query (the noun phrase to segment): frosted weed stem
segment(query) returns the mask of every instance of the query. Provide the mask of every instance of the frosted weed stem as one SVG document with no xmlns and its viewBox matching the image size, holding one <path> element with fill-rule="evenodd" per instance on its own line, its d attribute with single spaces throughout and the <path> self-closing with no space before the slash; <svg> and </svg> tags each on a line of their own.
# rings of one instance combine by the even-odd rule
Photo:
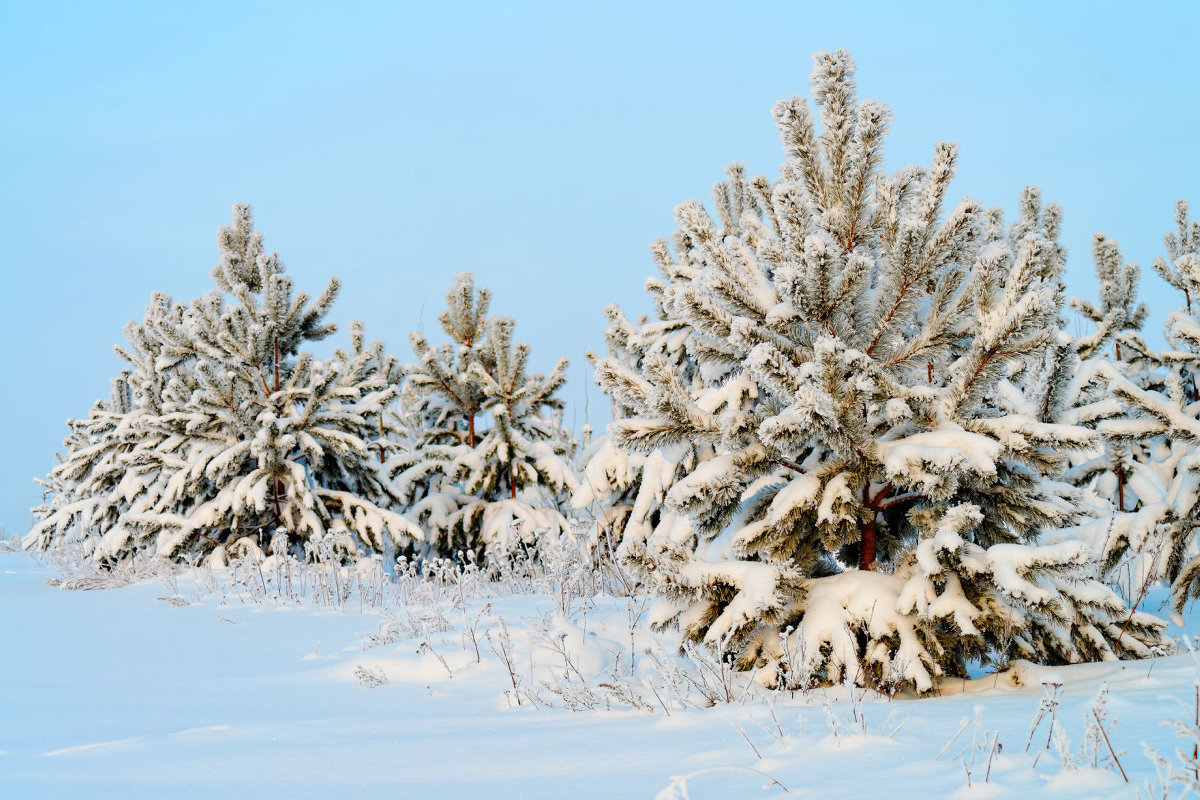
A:
<svg viewBox="0 0 1200 800">
<path fill-rule="evenodd" d="M 1104 728 L 1094 708 L 1092 712 L 1094 718 L 1112 757 L 1118 768 L 1124 780 L 1128 785 L 1129 781 L 1124 770 Z"/>
</svg>

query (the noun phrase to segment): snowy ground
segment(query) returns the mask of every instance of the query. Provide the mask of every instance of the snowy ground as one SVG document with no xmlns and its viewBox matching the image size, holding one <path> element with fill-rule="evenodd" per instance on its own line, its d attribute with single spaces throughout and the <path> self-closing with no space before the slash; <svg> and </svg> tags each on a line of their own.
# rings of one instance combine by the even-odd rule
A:
<svg viewBox="0 0 1200 800">
<path fill-rule="evenodd" d="M 1018 671 L 1019 687 L 1007 675 L 974 680 L 950 696 L 919 700 L 847 700 L 845 690 L 765 699 L 715 675 L 692 674 L 700 685 L 734 699 L 705 709 L 687 701 L 685 674 L 663 653 L 669 678 L 658 678 L 649 637 L 629 644 L 631 605 L 625 598 L 605 598 L 564 608 L 550 594 L 410 598 L 360 610 L 358 598 L 339 609 L 277 601 L 193 578 L 153 579 L 117 589 L 66 592 L 46 584 L 55 572 L 20 553 L 0 553 L 0 797 L 460 797 L 593 798 L 645 797 L 738 798 L 886 796 L 890 798 L 977 797 L 1134 798 L 1163 796 L 1144 787 L 1158 779 L 1141 743 L 1146 741 L 1179 765 L 1174 750 L 1185 742 L 1159 721 L 1194 717 L 1197 663 L 1189 653 L 1148 662 Z M 1056 745 L 1040 753 L 1051 729 L 1044 721 L 1024 752 L 1044 689 L 1039 681 L 1052 673 L 1062 677 L 1064 700 L 1056 715 L 1076 766 L 1066 766 Z M 1092 768 L 1085 718 L 1104 682 L 1112 693 L 1106 732 L 1131 783 L 1122 778 L 1093 724 L 1090 745 L 1101 749 Z M 659 710 L 634 709 L 613 699 L 627 689 Z M 524 701 L 517 707 L 503 653 L 508 650 Z M 371 647 L 364 637 L 387 631 L 389 643 Z M 624 662 L 635 645 L 640 654 L 632 669 Z M 567 711 L 568 704 L 598 706 L 595 710 Z"/>
</svg>

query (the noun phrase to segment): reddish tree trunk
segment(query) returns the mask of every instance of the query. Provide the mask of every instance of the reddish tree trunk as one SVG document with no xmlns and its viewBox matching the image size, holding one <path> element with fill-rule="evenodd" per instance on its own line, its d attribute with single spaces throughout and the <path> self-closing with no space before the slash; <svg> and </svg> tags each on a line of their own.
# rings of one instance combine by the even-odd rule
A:
<svg viewBox="0 0 1200 800">
<path fill-rule="evenodd" d="M 469 442 L 469 446 L 473 449 L 476 445 L 475 420 L 473 413 L 468 416 Z"/>
<path fill-rule="evenodd" d="M 1123 512 L 1125 511 L 1124 488 L 1125 478 L 1123 472 L 1119 468 L 1117 471 L 1117 479 L 1118 503 L 1119 511 Z"/>
<path fill-rule="evenodd" d="M 863 503 L 868 512 L 869 516 L 862 526 L 858 570 L 869 570 L 876 559 L 876 524 L 877 514 L 870 493 L 870 487 L 868 483 L 863 488 Z"/>
<path fill-rule="evenodd" d="M 876 543 L 875 539 L 876 529 L 876 514 L 871 511 L 871 515 L 863 526 L 860 554 L 858 569 L 863 570 L 869 570 L 876 560 Z"/>
</svg>

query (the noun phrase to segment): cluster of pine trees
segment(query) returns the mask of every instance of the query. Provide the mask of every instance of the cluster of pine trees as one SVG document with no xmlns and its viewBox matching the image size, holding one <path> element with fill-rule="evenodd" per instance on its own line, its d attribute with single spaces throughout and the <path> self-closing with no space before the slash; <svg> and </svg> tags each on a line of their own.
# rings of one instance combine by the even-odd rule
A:
<svg viewBox="0 0 1200 800">
<path fill-rule="evenodd" d="M 470 274 L 456 277 L 439 320 L 450 341 L 434 348 L 414 331 L 412 344 L 419 363 L 402 364 L 377 341 L 366 344 L 361 323 L 351 325 L 350 345 L 322 361 L 302 348 L 335 332 L 337 326 L 324 322 L 340 287 L 335 278 L 316 300 L 294 289 L 277 254 L 266 254 L 247 205 L 237 205 L 230 225 L 218 230 L 219 263 L 211 273 L 217 289 L 187 304 L 155 293 L 141 323 L 129 323 L 118 353 L 129 366 L 113 381 L 110 399 L 97 403 L 85 420 L 69 420 L 65 454 L 44 482 L 47 502 L 33 511 L 38 522 L 25 539 L 26 547 L 68 549 L 104 567 L 144 554 L 221 565 L 231 556 L 262 552 L 282 532 L 292 553 L 301 557 L 321 543 L 347 561 L 365 554 L 445 556 L 496 546 L 505 549 L 562 532 L 568 523 L 560 511 L 576 484 L 570 461 L 575 444 L 562 425 L 557 390 L 565 383 L 565 360 L 548 375 L 527 373 L 528 345 L 513 343 L 513 320 L 486 315 L 490 294 L 474 289 Z"/>
<path fill-rule="evenodd" d="M 526 551 L 569 530 L 584 531 L 594 558 L 619 560 L 658 601 L 652 624 L 675 628 L 768 685 L 790 687 L 852 680 L 861 685 L 905 685 L 922 692 L 980 662 L 996 666 L 1021 658 L 1051 664 L 1148 656 L 1171 648 L 1164 621 L 1132 608 L 1110 585 L 1121 570 L 1129 588 L 1168 582 L 1178 609 L 1200 594 L 1200 308 L 1200 228 L 1183 202 L 1155 269 L 1184 299 L 1167 320 L 1165 351 L 1146 344 L 1137 264 L 1125 262 L 1115 242 L 1098 234 L 1092 251 L 1100 287 L 1098 302 L 1066 299 L 1060 209 L 1027 188 L 1013 220 L 968 198 L 947 207 L 957 148 L 938 142 L 929 165 L 886 174 L 880 167 L 891 114 L 883 104 L 857 98 L 852 58 L 839 51 L 816 54 L 811 99 L 782 100 L 772 111 L 786 155 L 777 181 L 732 167 L 716 186 L 712 212 L 696 201 L 679 205 L 672 239 L 651 246 L 660 273 L 646 284 L 656 313 L 633 323 L 615 306 L 608 307 L 607 357 L 591 358 L 616 420 L 597 442 L 577 441 L 562 423 L 563 360 L 548 375 L 528 372 L 529 347 L 514 342 L 514 321 L 488 314 L 491 296 L 466 274 L 455 277 L 439 322 L 446 341 L 435 345 L 413 332 L 414 363 L 402 364 L 353 324 L 349 347 L 322 361 L 302 348 L 335 332 L 325 320 L 338 290 L 336 279 L 315 299 L 294 290 L 277 255 L 267 255 L 245 205 L 219 233 L 215 291 L 186 304 L 157 293 L 118 351 L 128 366 L 86 419 L 74 421 L 26 546 L 75 549 L 102 566 L 146 553 L 220 564 L 232 555 L 258 551 L 281 531 L 297 556 L 321 544 L 349 561 L 366 554 L 421 558 Z M 1071 309 L 1092 331 L 1081 338 L 1068 333 Z"/>
</svg>

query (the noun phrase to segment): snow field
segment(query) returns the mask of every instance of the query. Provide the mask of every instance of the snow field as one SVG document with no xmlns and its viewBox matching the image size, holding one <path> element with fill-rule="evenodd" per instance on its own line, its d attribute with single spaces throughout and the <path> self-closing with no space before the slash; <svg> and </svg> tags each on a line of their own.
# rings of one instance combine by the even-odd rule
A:
<svg viewBox="0 0 1200 800">
<path fill-rule="evenodd" d="M 589 599 L 554 591 L 553 575 L 538 593 L 516 581 L 435 586 L 422 580 L 356 584 L 343 602 L 321 602 L 315 592 L 299 602 L 271 596 L 276 585 L 267 577 L 256 593 L 231 570 L 154 576 L 118 589 L 67 592 L 46 584 L 55 573 L 19 553 L 0 553 L 0 607 L 4 608 L 0 662 L 0 796 L 9 797 L 397 797 L 688 797 L 693 798 L 844 797 L 879 790 L 897 798 L 970 797 L 1133 798 L 1158 776 L 1140 743 L 1147 742 L 1174 762 L 1179 740 L 1161 719 L 1190 720 L 1199 667 L 1190 653 L 1149 661 L 1082 665 L 1052 670 L 1021 663 L 1011 672 L 944 686 L 942 697 L 890 700 L 843 687 L 795 694 L 763 692 L 710 660 L 679 658 L 669 641 L 645 630 L 641 600 L 602 596 Z M 1092 764 L 1080 751 L 1089 729 L 1085 722 L 1103 683 L 1111 694 L 1105 730 L 1131 783 L 1126 783 L 1104 749 Z M 1054 714 L 1074 767 L 1065 764 L 1046 717 L 1025 750 L 1048 676 L 1062 681 L 1061 703 Z"/>
</svg>

